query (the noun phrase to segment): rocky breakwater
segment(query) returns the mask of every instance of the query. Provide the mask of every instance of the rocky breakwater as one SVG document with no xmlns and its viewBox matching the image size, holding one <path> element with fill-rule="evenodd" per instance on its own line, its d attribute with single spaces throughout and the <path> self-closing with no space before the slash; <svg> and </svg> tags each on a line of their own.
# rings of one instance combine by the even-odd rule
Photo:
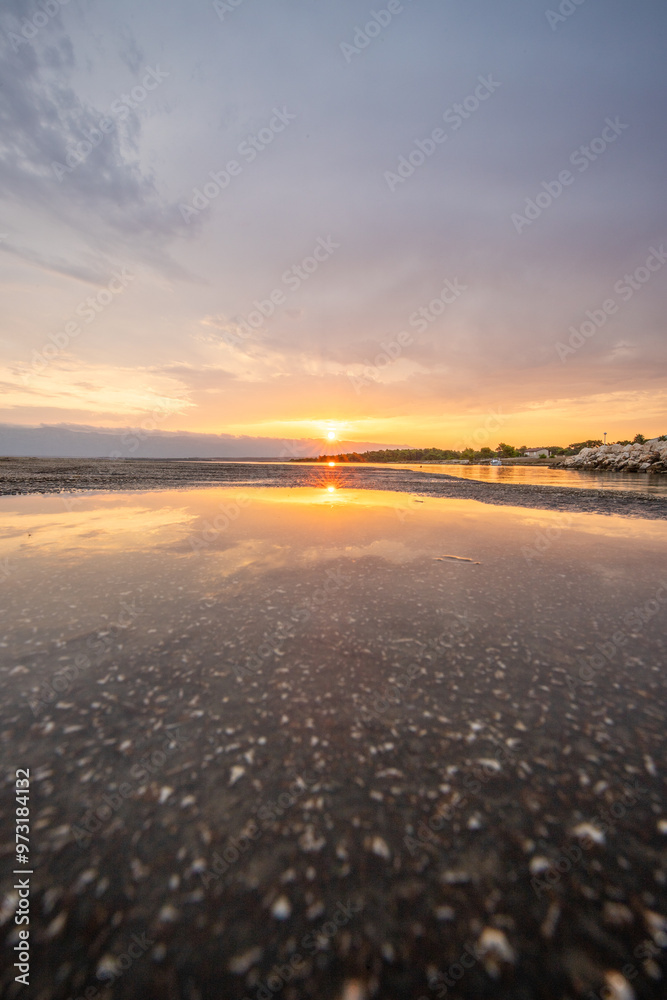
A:
<svg viewBox="0 0 667 1000">
<path fill-rule="evenodd" d="M 630 444 L 626 445 L 614 444 L 582 449 L 576 456 L 571 456 L 553 465 L 552 468 L 564 468 L 600 471 L 635 473 L 667 474 L 667 440 L 659 437 L 640 444 Z"/>
</svg>

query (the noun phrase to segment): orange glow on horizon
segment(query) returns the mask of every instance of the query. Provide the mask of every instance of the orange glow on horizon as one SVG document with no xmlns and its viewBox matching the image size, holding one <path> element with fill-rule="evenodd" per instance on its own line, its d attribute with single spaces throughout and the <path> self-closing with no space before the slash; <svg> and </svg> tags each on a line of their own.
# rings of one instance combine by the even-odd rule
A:
<svg viewBox="0 0 667 1000">
<path fill-rule="evenodd" d="M 589 438 L 602 439 L 606 430 L 608 443 L 634 437 L 639 431 L 649 438 L 663 434 L 667 427 L 667 392 L 611 392 L 571 398 L 553 398 L 539 403 L 513 402 L 509 388 L 506 399 L 496 387 L 493 400 L 487 408 L 462 407 L 458 412 L 455 406 L 430 413 L 424 405 L 409 406 L 398 416 L 386 416 L 373 413 L 371 407 L 364 413 L 346 413 L 339 399 L 331 403 L 343 414 L 336 422 L 309 418 L 279 419 L 227 425 L 224 432 L 235 435 L 264 436 L 271 438 L 308 441 L 310 448 L 316 449 L 318 440 L 326 445 L 335 440 L 341 452 L 364 451 L 370 448 L 433 447 L 460 451 L 467 447 L 477 449 L 487 446 L 493 449 L 502 441 L 517 446 L 563 446 Z M 194 430 L 206 433 L 205 426 L 198 425 Z"/>
</svg>

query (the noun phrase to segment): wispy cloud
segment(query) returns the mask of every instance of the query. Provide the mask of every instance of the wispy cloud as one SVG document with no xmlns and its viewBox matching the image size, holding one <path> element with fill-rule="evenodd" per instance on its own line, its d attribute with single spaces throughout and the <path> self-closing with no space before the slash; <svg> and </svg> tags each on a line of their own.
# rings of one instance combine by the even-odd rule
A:
<svg viewBox="0 0 667 1000">
<path fill-rule="evenodd" d="M 109 116 L 109 106 L 100 106 L 81 94 L 81 59 L 61 21 L 51 25 L 30 44 L 14 49 L 8 38 L 17 17 L 6 10 L 0 16 L 0 119 L 4 136 L 0 149 L 0 177 L 3 202 L 28 205 L 60 228 L 74 233 L 80 246 L 79 255 L 66 262 L 40 245 L 7 247 L 32 264 L 89 281 L 95 280 L 90 265 L 81 261 L 94 255 L 100 273 L 119 255 L 130 250 L 135 258 L 171 277 L 188 278 L 189 271 L 169 256 L 169 244 L 186 230 L 177 207 L 160 192 L 156 176 L 142 161 L 143 106 L 134 101 L 114 123 L 113 130 L 91 149 L 81 166 L 59 178 L 53 165 L 70 163 L 72 151 L 99 131 L 99 123 Z M 140 85 L 145 73 L 137 44 L 127 32 L 119 57 L 132 68 L 117 96 Z"/>
</svg>

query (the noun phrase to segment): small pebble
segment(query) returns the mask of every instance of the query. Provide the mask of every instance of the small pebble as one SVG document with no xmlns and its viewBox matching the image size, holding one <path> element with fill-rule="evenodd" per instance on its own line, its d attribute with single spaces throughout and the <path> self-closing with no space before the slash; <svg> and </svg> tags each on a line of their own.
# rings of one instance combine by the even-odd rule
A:
<svg viewBox="0 0 667 1000">
<path fill-rule="evenodd" d="M 243 975 L 262 958 L 263 951 L 260 947 L 256 946 L 234 957 L 228 962 L 228 970 L 232 973 L 238 975 Z"/>
<path fill-rule="evenodd" d="M 391 856 L 390 850 L 385 840 L 379 836 L 375 836 L 372 841 L 371 845 L 371 849 L 373 853 L 387 860 L 389 860 Z"/>
<path fill-rule="evenodd" d="M 573 829 L 573 834 L 580 839 L 589 839 L 598 845 L 604 845 L 606 840 L 604 832 L 590 823 L 586 822 L 582 822 Z"/>
<path fill-rule="evenodd" d="M 488 926 L 483 931 L 478 941 L 478 950 L 481 956 L 482 963 L 488 974 L 495 978 L 499 976 L 502 964 L 514 964 L 516 960 L 515 953 L 503 931 Z"/>
<path fill-rule="evenodd" d="M 614 970 L 610 971 L 605 974 L 605 980 L 607 992 L 606 997 L 610 1000 L 635 1000 L 636 994 L 628 981 L 621 973 Z"/>
<path fill-rule="evenodd" d="M 285 920 L 289 918 L 292 912 L 292 908 L 288 898 L 284 895 L 281 895 L 274 903 L 271 909 L 272 915 L 279 920 Z"/>
</svg>

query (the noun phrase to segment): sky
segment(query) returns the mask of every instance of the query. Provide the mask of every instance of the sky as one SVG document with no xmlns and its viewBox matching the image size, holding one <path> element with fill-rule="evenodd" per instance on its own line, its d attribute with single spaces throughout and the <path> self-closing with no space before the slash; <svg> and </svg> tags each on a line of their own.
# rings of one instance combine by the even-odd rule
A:
<svg viewBox="0 0 667 1000">
<path fill-rule="evenodd" d="M 312 4 L 302 0 L 182 0 L 5 0 L 0 15 L 0 423 L 0 448 L 6 453 L 138 453 L 183 454 L 303 456 L 330 448 L 377 446 L 495 447 L 500 440 L 534 446 L 667 433 L 665 316 L 667 260 L 664 42 L 667 10 L 661 0 L 561 0 L 550 7 L 541 0 L 378 0 Z"/>
</svg>

